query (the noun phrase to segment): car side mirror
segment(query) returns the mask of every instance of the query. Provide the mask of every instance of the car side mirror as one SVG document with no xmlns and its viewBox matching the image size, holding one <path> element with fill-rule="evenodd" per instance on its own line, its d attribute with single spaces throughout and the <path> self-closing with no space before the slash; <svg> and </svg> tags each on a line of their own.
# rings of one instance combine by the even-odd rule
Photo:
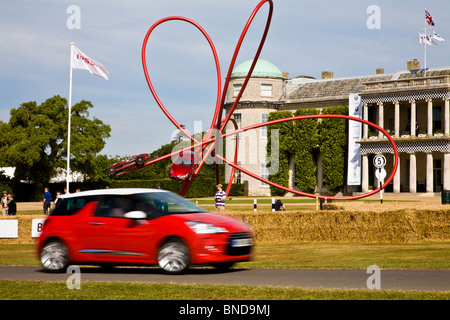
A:
<svg viewBox="0 0 450 320">
<path fill-rule="evenodd" d="M 143 220 L 147 218 L 147 216 L 145 212 L 141 211 L 131 211 L 124 214 L 125 219 L 126 218 L 136 220 Z"/>
</svg>

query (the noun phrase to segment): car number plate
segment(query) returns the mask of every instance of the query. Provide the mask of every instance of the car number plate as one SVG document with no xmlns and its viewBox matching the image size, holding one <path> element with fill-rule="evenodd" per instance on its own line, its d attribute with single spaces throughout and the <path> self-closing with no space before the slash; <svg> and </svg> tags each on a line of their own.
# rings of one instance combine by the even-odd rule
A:
<svg viewBox="0 0 450 320">
<path fill-rule="evenodd" d="M 230 245 L 231 243 L 231 247 L 240 247 L 251 246 L 252 244 L 252 239 L 250 238 L 245 238 L 241 239 L 232 239 Z"/>
</svg>

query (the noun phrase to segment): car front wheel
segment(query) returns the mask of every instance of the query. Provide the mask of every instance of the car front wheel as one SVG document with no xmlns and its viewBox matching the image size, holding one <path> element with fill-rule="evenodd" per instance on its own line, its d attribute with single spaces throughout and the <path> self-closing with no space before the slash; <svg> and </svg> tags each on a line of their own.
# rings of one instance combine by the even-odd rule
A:
<svg viewBox="0 0 450 320">
<path fill-rule="evenodd" d="M 138 156 L 135 161 L 137 166 L 142 166 L 144 164 L 145 160 L 143 156 Z"/>
<path fill-rule="evenodd" d="M 169 274 L 180 274 L 185 272 L 189 268 L 190 260 L 189 251 L 187 247 L 181 240 L 177 239 L 173 239 L 164 243 L 159 250 L 158 255 L 158 263 L 161 268 L 165 272 Z"/>
<path fill-rule="evenodd" d="M 43 266 L 47 271 L 52 272 L 64 272 L 67 268 L 69 264 L 69 253 L 67 247 L 60 241 L 51 241 L 44 245 L 40 255 L 41 262 Z"/>
<path fill-rule="evenodd" d="M 114 177 L 116 174 L 116 168 L 112 167 L 109 167 L 108 171 L 108 175 L 111 177 Z"/>
</svg>

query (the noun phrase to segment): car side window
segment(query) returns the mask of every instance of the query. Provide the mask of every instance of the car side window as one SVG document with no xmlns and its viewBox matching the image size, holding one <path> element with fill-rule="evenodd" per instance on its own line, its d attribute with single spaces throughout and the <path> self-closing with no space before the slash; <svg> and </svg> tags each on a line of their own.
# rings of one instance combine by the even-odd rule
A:
<svg viewBox="0 0 450 320">
<path fill-rule="evenodd" d="M 59 200 L 55 208 L 52 212 L 51 215 L 72 215 L 79 211 L 82 208 L 93 199 L 91 197 L 77 197 L 73 198 L 64 198 Z"/>
<path fill-rule="evenodd" d="M 123 197 L 113 196 L 105 196 L 100 199 L 95 212 L 95 216 L 104 217 L 110 217 L 123 218 L 126 212 L 126 202 Z"/>
<path fill-rule="evenodd" d="M 131 196 L 117 196 L 106 196 L 101 198 L 95 212 L 95 216 L 104 217 L 124 218 L 125 213 L 133 211 L 144 211 L 147 215 L 147 219 L 154 219 L 156 216 L 156 212 L 155 208 L 148 203 L 138 198 Z"/>
</svg>

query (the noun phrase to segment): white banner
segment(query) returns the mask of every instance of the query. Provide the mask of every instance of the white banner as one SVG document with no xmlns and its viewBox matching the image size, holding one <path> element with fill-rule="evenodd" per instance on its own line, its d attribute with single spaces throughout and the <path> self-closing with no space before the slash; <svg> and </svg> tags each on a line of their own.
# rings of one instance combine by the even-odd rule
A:
<svg viewBox="0 0 450 320">
<path fill-rule="evenodd" d="M 362 126 L 362 122 L 353 121 L 349 120 L 348 145 L 348 166 L 347 185 L 361 185 L 361 156 L 360 151 L 361 147 L 359 143 L 357 143 L 361 138 Z M 357 94 L 349 94 L 349 116 L 355 117 L 361 119 L 362 115 L 362 106 L 361 97 Z"/>
<path fill-rule="evenodd" d="M 84 69 L 88 70 L 91 74 L 95 74 L 107 80 L 108 80 L 108 75 L 107 77 L 108 72 L 106 68 L 100 63 L 89 57 L 82 52 L 74 45 L 72 45 L 71 59 L 72 64 L 72 68 L 80 69 Z"/>
<path fill-rule="evenodd" d="M 45 219 L 32 219 L 32 237 L 35 238 L 39 237 L 42 231 L 42 229 Z"/>
<path fill-rule="evenodd" d="M 18 220 L 0 220 L 0 238 L 18 238 Z"/>
</svg>

